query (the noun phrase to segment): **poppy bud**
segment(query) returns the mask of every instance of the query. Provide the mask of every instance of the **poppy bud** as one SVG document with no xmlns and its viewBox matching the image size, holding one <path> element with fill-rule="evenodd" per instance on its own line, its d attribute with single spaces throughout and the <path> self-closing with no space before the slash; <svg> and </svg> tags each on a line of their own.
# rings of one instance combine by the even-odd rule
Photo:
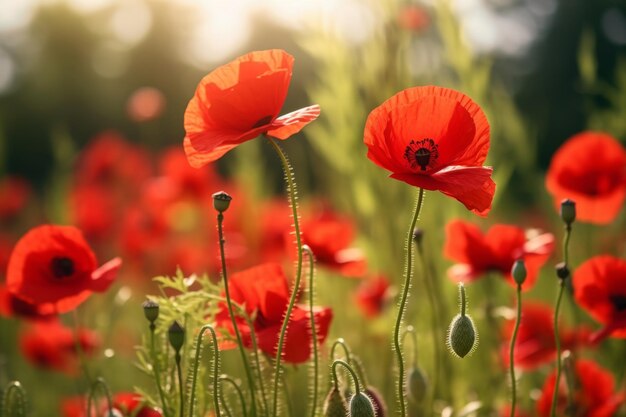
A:
<svg viewBox="0 0 626 417">
<path fill-rule="evenodd" d="M 575 201 L 568 199 L 564 199 L 561 203 L 560 210 L 560 214 L 563 221 L 569 226 L 575 221 L 576 217 L 576 206 Z"/>
<path fill-rule="evenodd" d="M 326 397 L 323 408 L 323 417 L 345 417 L 348 412 L 348 407 L 345 399 L 337 387 L 333 387 Z"/>
<path fill-rule="evenodd" d="M 370 398 L 375 409 L 375 413 L 376 417 L 387 417 L 387 409 L 382 396 L 378 391 L 378 390 L 371 386 L 368 386 L 364 391 L 366 395 Z"/>
<path fill-rule="evenodd" d="M 229 207 L 232 197 L 227 193 L 223 191 L 216 192 L 212 195 L 214 208 L 220 213 L 225 212 Z"/>
<path fill-rule="evenodd" d="M 464 285 L 460 282 L 459 286 L 460 306 L 460 313 L 455 316 L 451 322 L 448 331 L 447 344 L 452 353 L 460 358 L 464 357 L 475 349 L 477 340 L 477 332 L 472 319 L 466 313 L 466 309 L 467 303 Z"/>
<path fill-rule="evenodd" d="M 177 352 L 179 352 L 183 345 L 185 340 L 185 330 L 177 321 L 173 321 L 175 322 L 169 327 L 168 332 L 168 336 L 169 342 L 172 347 Z"/>
<path fill-rule="evenodd" d="M 146 319 L 152 323 L 153 323 L 158 319 L 159 313 L 159 304 L 151 300 L 146 300 L 142 305 Z"/>
<path fill-rule="evenodd" d="M 351 398 L 349 408 L 350 406 L 350 417 L 376 417 L 374 406 L 370 398 L 363 392 L 358 392 L 360 393 L 356 394 Z"/>
<path fill-rule="evenodd" d="M 406 395 L 412 402 L 416 404 L 420 404 L 425 397 L 428 385 L 428 382 L 424 373 L 420 368 L 414 367 L 408 373 L 405 387 Z"/>
<path fill-rule="evenodd" d="M 558 278 L 562 280 L 566 279 L 570 276 L 570 272 L 567 266 L 564 262 L 561 262 L 556 265 L 556 271 Z"/>
<path fill-rule="evenodd" d="M 526 279 L 527 273 L 524 261 L 520 259 L 515 261 L 512 267 L 511 274 L 515 281 L 518 285 L 522 285 Z"/>
<path fill-rule="evenodd" d="M 415 228 L 413 232 L 412 237 L 415 243 L 419 245 L 420 244 L 421 244 L 423 238 L 424 232 L 423 230 L 419 228 Z"/>
</svg>

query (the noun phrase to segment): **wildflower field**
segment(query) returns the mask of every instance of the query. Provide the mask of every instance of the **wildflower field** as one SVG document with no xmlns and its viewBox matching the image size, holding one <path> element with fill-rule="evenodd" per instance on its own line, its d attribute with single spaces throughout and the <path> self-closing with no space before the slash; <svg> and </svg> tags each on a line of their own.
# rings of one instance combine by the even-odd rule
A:
<svg viewBox="0 0 626 417">
<path fill-rule="evenodd" d="M 340 0 L 255 2 L 250 0 L 0 0 L 0 417 L 626 417 L 626 5 L 618 1 L 574 2 L 554 0 Z"/>
</svg>

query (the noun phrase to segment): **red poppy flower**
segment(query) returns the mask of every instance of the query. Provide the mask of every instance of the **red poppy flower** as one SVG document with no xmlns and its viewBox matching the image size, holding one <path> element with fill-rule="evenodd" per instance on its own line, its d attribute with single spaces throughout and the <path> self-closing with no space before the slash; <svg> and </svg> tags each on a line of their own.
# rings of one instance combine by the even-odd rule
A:
<svg viewBox="0 0 626 417">
<path fill-rule="evenodd" d="M 139 394 L 123 392 L 114 395 L 113 399 L 113 408 L 120 413 L 119 415 L 123 417 L 162 417 L 161 410 L 146 405 L 144 400 Z M 85 397 L 76 396 L 64 399 L 61 404 L 61 415 L 64 417 L 86 417 L 87 402 Z M 110 416 L 106 411 L 108 406 L 106 400 L 101 400 L 97 402 L 96 407 L 102 410 L 102 414 L 98 414 L 98 416 Z"/>
<path fill-rule="evenodd" d="M 553 196 L 555 205 L 558 209 L 563 199 L 568 198 L 576 201 L 577 220 L 600 224 L 610 223 L 618 215 L 626 197 L 626 150 L 617 140 L 605 133 L 588 131 L 577 134 L 566 141 L 553 156 L 546 178 L 546 187 Z"/>
<path fill-rule="evenodd" d="M 54 316 L 56 312 L 50 304 L 44 305 L 38 305 L 21 299 L 7 290 L 5 286 L 0 284 L 0 316 L 9 317 L 14 317 L 18 316 L 24 318 L 42 320 Z"/>
<path fill-rule="evenodd" d="M 232 299 L 236 304 L 245 305 L 246 311 L 251 317 L 255 312 L 254 328 L 260 350 L 275 357 L 280 332 L 290 295 L 285 274 L 280 264 L 268 263 L 251 268 L 232 275 L 229 279 L 229 287 Z M 301 363 L 307 361 L 311 354 L 310 318 L 307 307 L 296 305 L 292 311 L 286 336 L 283 352 L 285 361 L 291 363 Z M 333 310 L 323 307 L 317 307 L 314 312 L 316 321 L 317 343 L 323 343 L 327 337 Z M 216 318 L 219 326 L 234 334 L 226 306 L 222 305 Z M 250 330 L 244 320 L 238 320 L 238 326 L 242 334 L 243 342 L 246 347 L 251 347 Z"/>
<path fill-rule="evenodd" d="M 20 335 L 20 348 L 24 356 L 35 366 L 75 375 L 78 370 L 78 355 L 76 351 L 76 336 L 74 330 L 64 326 L 57 320 L 35 322 L 31 327 Z M 99 337 L 92 331 L 85 329 L 78 329 L 78 341 L 83 352 L 88 355 L 92 354 L 100 344 Z"/>
<path fill-rule="evenodd" d="M 0 219 L 7 219 L 12 217 L 19 213 L 26 204 L 31 192 L 29 184 L 24 179 L 16 177 L 6 177 L 1 179 L 0 180 Z"/>
<path fill-rule="evenodd" d="M 401 8 L 397 16 L 397 21 L 400 27 L 409 31 L 420 32 L 428 28 L 430 21 L 430 17 L 423 7 L 414 4 L 412 5 L 408 5 Z"/>
<path fill-rule="evenodd" d="M 230 150 L 242 143 L 264 134 L 283 140 L 298 132 L 305 126 L 319 116 L 320 110 L 316 104 L 279 117 L 278 116 L 286 97 L 291 77 L 294 58 L 283 50 L 275 49 L 248 53 L 223 66 L 216 69 L 202 79 L 186 110 L 184 123 L 186 132 L 184 147 L 190 164 L 197 168 L 218 159 Z"/>
<path fill-rule="evenodd" d="M 366 273 L 367 263 L 361 250 L 351 247 L 355 237 L 354 222 L 350 219 L 338 215 L 326 209 L 320 215 L 303 219 L 301 227 L 303 243 L 308 245 L 314 254 L 318 264 L 336 270 L 341 274 L 347 277 L 361 277 Z M 293 235 L 289 234 L 289 244 L 293 239 Z M 296 248 L 291 244 L 289 248 Z"/>
<path fill-rule="evenodd" d="M 6 287 L 11 294 L 29 303 L 39 305 L 43 309 L 62 313 L 71 311 L 88 298 L 92 292 L 105 292 L 114 280 L 122 261 L 117 257 L 97 269 L 96 258 L 79 229 L 69 226 L 44 225 L 32 229 L 19 240 L 12 253 L 9 262 L 6 281 Z"/>
<path fill-rule="evenodd" d="M 592 258 L 583 263 L 575 272 L 573 277 L 574 295 L 579 305 L 589 313 L 594 319 L 603 324 L 604 328 L 592 336 L 593 341 L 599 341 L 608 336 L 626 338 L 626 261 L 607 255 L 600 255 Z"/>
<path fill-rule="evenodd" d="M 484 235 L 475 224 L 460 220 L 453 220 L 446 225 L 446 239 L 444 247 L 445 256 L 460 263 L 451 267 L 448 272 L 450 278 L 456 281 L 473 281 L 485 274 L 492 271 L 502 274 L 511 285 L 516 285 L 510 273 L 513 263 L 518 259 L 524 259 L 527 271 L 527 276 L 523 286 L 524 291 L 531 288 L 536 281 L 540 268 L 548 259 L 554 248 L 554 236 L 548 233 L 535 235 L 529 238 L 524 230 L 515 226 L 507 225 L 494 225 Z"/>
<path fill-rule="evenodd" d="M 113 233 L 118 222 L 116 209 L 115 196 L 108 188 L 98 185 L 84 185 L 77 186 L 71 191 L 69 204 L 71 216 L 74 224 L 90 239 L 102 241 Z"/>
<path fill-rule="evenodd" d="M 594 361 L 580 360 L 575 363 L 576 392 L 572 396 L 577 416 L 592 417 L 612 417 L 626 397 L 621 393 L 614 393 L 615 386 L 613 377 L 611 373 L 601 368 Z M 537 411 L 540 417 L 546 417 L 550 415 L 551 404 L 554 393 L 556 377 L 556 370 L 547 378 L 543 387 L 541 396 L 537 403 Z M 564 415 L 567 402 L 567 384 L 562 374 L 560 381 L 557 406 L 557 415 Z"/>
<path fill-rule="evenodd" d="M 528 301 L 523 303 L 521 320 L 516 341 L 514 356 L 515 366 L 525 370 L 531 370 L 548 363 L 552 363 L 557 354 L 554 336 L 553 320 L 554 314 L 553 308 L 549 305 L 537 302 Z M 585 328 L 573 329 L 571 330 L 560 324 L 559 329 L 562 349 L 572 350 L 585 344 L 590 332 Z M 508 366 L 510 341 L 514 327 L 514 318 L 504 323 L 503 334 L 503 342 L 501 350 L 504 365 Z"/>
<path fill-rule="evenodd" d="M 177 147 L 169 149 L 162 153 L 159 163 L 160 173 L 171 182 L 180 196 L 188 196 L 198 200 L 204 198 L 210 197 L 211 194 L 217 190 L 223 189 L 222 182 L 217 173 L 214 169 L 208 167 L 202 170 L 192 168 L 187 161 L 186 155 L 182 149 Z"/>
<path fill-rule="evenodd" d="M 362 281 L 356 290 L 354 296 L 356 304 L 367 318 L 372 318 L 380 315 L 384 308 L 388 303 L 392 296 L 390 289 L 390 281 L 385 277 L 380 275 Z"/>
<path fill-rule="evenodd" d="M 368 148 L 367 157 L 381 167 L 392 172 L 391 177 L 427 190 L 437 190 L 460 201 L 470 210 L 482 216 L 489 212 L 495 190 L 495 183 L 491 180 L 492 168 L 482 166 L 488 154 L 490 129 L 487 120 L 481 108 L 468 97 L 454 90 L 433 86 L 424 86 L 402 90 L 371 112 L 365 126 L 364 141 Z"/>
</svg>

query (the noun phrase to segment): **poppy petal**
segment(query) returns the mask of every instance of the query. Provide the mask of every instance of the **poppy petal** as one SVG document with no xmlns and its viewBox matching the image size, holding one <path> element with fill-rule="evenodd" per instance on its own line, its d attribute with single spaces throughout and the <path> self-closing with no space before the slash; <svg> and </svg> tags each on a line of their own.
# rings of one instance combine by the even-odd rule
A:
<svg viewBox="0 0 626 417">
<path fill-rule="evenodd" d="M 429 176 L 413 174 L 392 174 L 391 177 L 428 190 L 437 190 L 460 201 L 467 208 L 480 216 L 486 216 L 491 209 L 491 205 L 495 191 L 496 185 L 491 178 L 492 171 L 492 167 L 479 167 L 449 166 Z"/>
<path fill-rule="evenodd" d="M 281 140 L 284 140 L 297 133 L 308 124 L 320 115 L 320 109 L 319 105 L 312 105 L 281 116 L 274 120 L 269 129 L 266 134 Z"/>
<path fill-rule="evenodd" d="M 96 292 L 104 292 L 108 289 L 115 279 L 122 264 L 121 258 L 117 257 L 112 259 L 94 271 L 91 275 L 91 282 L 90 289 Z"/>
</svg>

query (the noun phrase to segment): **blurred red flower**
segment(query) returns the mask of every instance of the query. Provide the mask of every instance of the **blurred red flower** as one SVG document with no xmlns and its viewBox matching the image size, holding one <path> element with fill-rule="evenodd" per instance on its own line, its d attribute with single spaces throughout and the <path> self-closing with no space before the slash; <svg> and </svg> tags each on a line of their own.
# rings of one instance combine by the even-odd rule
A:
<svg viewBox="0 0 626 417">
<path fill-rule="evenodd" d="M 304 218 L 301 225 L 302 241 L 310 247 L 318 264 L 335 270 L 347 277 L 363 277 L 367 269 L 367 262 L 361 250 L 351 246 L 355 237 L 354 223 L 350 218 L 340 216 L 329 210 L 324 210 L 317 216 Z M 293 235 L 289 234 L 289 239 L 293 241 Z M 294 244 L 288 247 L 295 249 Z"/>
<path fill-rule="evenodd" d="M 574 296 L 579 305 L 589 313 L 594 319 L 603 324 L 604 328 L 592 336 L 592 341 L 597 342 L 608 336 L 626 338 L 626 260 L 621 259 L 606 255 L 592 257 L 577 268 L 573 276 Z"/>
<path fill-rule="evenodd" d="M 88 355 L 93 354 L 100 344 L 99 337 L 93 331 L 86 329 L 78 329 L 78 335 L 71 329 L 64 326 L 58 320 L 36 321 L 25 331 L 20 336 L 20 350 L 27 360 L 37 367 L 58 371 L 73 375 L 78 372 L 78 357 L 76 335 L 78 339 L 78 343 L 83 352 Z"/>
<path fill-rule="evenodd" d="M 180 197 L 184 196 L 193 198 L 199 200 L 206 198 L 211 200 L 211 194 L 223 188 L 223 181 L 213 167 L 207 167 L 201 170 L 190 167 L 185 154 L 183 150 L 178 147 L 168 149 L 161 154 L 159 162 L 159 170 L 161 175 L 166 178 L 175 187 L 176 193 Z"/>
<path fill-rule="evenodd" d="M 573 373 L 576 380 L 574 385 L 576 389 L 572 396 L 577 416 L 592 417 L 612 417 L 625 398 L 623 393 L 614 393 L 615 386 L 614 379 L 611 373 L 601 368 L 591 360 L 577 360 L 575 364 Z M 546 417 L 550 415 L 551 404 L 554 393 L 556 378 L 556 370 L 548 376 L 543 387 L 541 395 L 537 403 L 537 410 L 539 417 Z M 557 415 L 564 415 L 567 402 L 567 384 L 563 375 L 561 375 L 558 394 Z"/>
<path fill-rule="evenodd" d="M 190 164 L 197 168 L 220 158 L 227 152 L 242 143 L 264 134 L 283 140 L 298 132 L 309 123 L 318 117 L 320 110 L 316 104 L 279 117 L 278 116 L 286 97 L 291 77 L 294 58 L 283 50 L 274 49 L 248 53 L 214 70 L 202 79 L 186 109 L 184 122 L 186 133 L 184 140 L 184 148 Z"/>
<path fill-rule="evenodd" d="M 355 302 L 366 318 L 372 318 L 380 315 L 384 308 L 389 302 L 391 297 L 389 280 L 385 276 L 379 275 L 362 281 L 359 285 L 354 294 Z"/>
<path fill-rule="evenodd" d="M 449 89 L 433 86 L 412 87 L 399 92 L 371 112 L 366 122 L 364 141 L 368 148 L 367 157 L 381 167 L 392 172 L 391 177 L 427 190 L 437 190 L 456 199 L 478 215 L 485 216 L 489 212 L 496 186 L 491 178 L 492 168 L 482 166 L 488 154 L 490 129 L 487 119 L 478 105 L 462 93 Z"/>
<path fill-rule="evenodd" d="M 17 177 L 5 177 L 0 180 L 0 220 L 11 218 L 20 212 L 26 204 L 31 194 L 31 189 L 29 183 L 24 179 Z"/>
<path fill-rule="evenodd" d="M 475 224 L 461 220 L 453 220 L 446 225 L 446 239 L 443 250 L 446 257 L 460 263 L 451 267 L 448 271 L 450 278 L 456 281 L 473 281 L 490 272 L 496 272 L 502 274 L 511 285 L 516 285 L 511 275 L 511 268 L 516 259 L 524 259 L 527 271 L 527 276 L 523 286 L 523 290 L 528 290 L 534 285 L 541 267 L 548 259 L 554 248 L 554 236 L 548 233 L 535 235 L 529 238 L 524 230 L 515 226 L 498 224 L 491 227 L 485 235 Z"/>
<path fill-rule="evenodd" d="M 576 201 L 577 220 L 600 224 L 606 224 L 614 220 L 620 211 L 626 197 L 626 150 L 616 139 L 606 133 L 586 131 L 578 134 L 570 138 L 557 150 L 552 159 L 546 178 L 546 188 L 553 195 L 555 206 L 560 207 L 561 200 L 568 198 Z"/>
<path fill-rule="evenodd" d="M 419 32 L 428 28 L 430 21 L 429 15 L 423 7 L 416 5 L 407 5 L 400 9 L 397 16 L 397 21 L 400 27 L 404 29 L 416 32 Z"/>
<path fill-rule="evenodd" d="M 153 87 L 143 87 L 134 91 L 127 101 L 127 112 L 131 120 L 138 122 L 144 122 L 155 119 L 160 116 L 165 108 L 165 97 L 161 91 Z"/>
<path fill-rule="evenodd" d="M 6 281 L 7 290 L 13 295 L 31 304 L 36 304 L 41 311 L 61 313 L 71 311 L 88 298 L 92 292 L 105 292 L 114 280 L 122 261 L 117 257 L 97 269 L 96 258 L 79 229 L 70 226 L 43 225 L 31 229 L 17 243 L 11 255 L 8 266 Z"/>
<path fill-rule="evenodd" d="M 229 288 L 232 300 L 237 304 L 244 305 L 247 313 L 251 316 L 255 313 L 254 328 L 259 349 L 267 354 L 275 356 L 280 332 L 284 315 L 288 305 L 290 293 L 287 284 L 287 278 L 280 264 L 267 263 L 233 274 L 229 279 Z M 307 306 L 296 305 L 292 311 L 285 340 L 283 351 L 285 361 L 291 363 L 302 363 L 308 360 L 311 354 L 312 346 L 310 327 L 310 317 Z M 332 309 L 324 307 L 315 307 L 314 316 L 316 321 L 317 343 L 323 343 L 327 337 L 332 315 Z M 222 304 L 216 318 L 219 327 L 226 329 L 233 335 L 234 332 L 226 305 Z M 250 330 L 245 321 L 238 318 L 238 326 L 242 334 L 243 342 L 246 347 L 251 347 L 251 341 Z M 224 348 L 233 348 L 232 344 L 223 344 Z"/>
<path fill-rule="evenodd" d="M 124 392 L 113 395 L 113 408 L 119 412 L 121 417 L 162 417 L 162 413 L 159 409 L 146 405 L 144 400 L 139 394 Z M 85 397 L 76 396 L 65 398 L 61 403 L 61 415 L 64 417 L 86 417 L 87 402 Z M 99 400 L 95 406 L 103 412 L 97 416 L 107 417 L 112 416 L 105 412 L 108 406 L 106 400 Z"/>
<path fill-rule="evenodd" d="M 554 312 L 552 306 L 534 301 L 525 301 L 522 306 L 522 315 L 515 346 L 514 357 L 515 366 L 525 370 L 531 370 L 545 364 L 550 363 L 556 358 L 556 349 L 553 322 Z M 573 350 L 586 344 L 590 332 L 587 328 L 569 329 L 560 324 L 559 329 L 561 345 L 562 349 Z M 504 364 L 508 367 L 510 341 L 515 324 L 513 318 L 505 323 L 503 329 L 503 340 L 501 351 Z"/>
</svg>

